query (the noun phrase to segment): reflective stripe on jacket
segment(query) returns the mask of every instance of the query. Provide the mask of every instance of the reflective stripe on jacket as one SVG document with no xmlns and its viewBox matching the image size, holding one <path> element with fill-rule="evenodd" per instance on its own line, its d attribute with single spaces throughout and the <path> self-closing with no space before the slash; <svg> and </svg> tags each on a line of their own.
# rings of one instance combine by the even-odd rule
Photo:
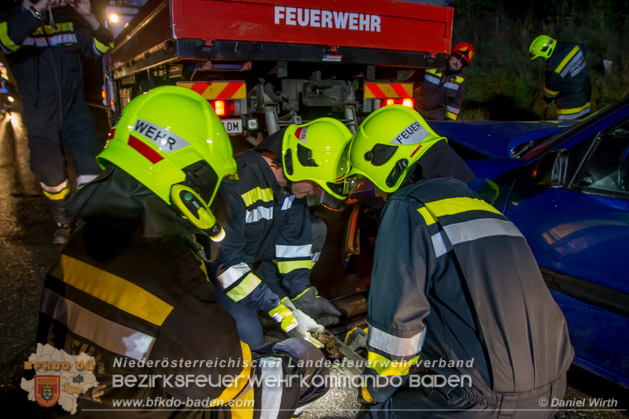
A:
<svg viewBox="0 0 629 419">
<path fill-rule="evenodd" d="M 99 386 L 92 389 L 86 398 L 111 406 L 112 399 L 143 399 L 154 396 L 213 400 L 215 405 L 224 404 L 237 397 L 244 388 L 252 372 L 251 353 L 248 346 L 239 340 L 234 320 L 215 300 L 214 290 L 205 273 L 202 260 L 177 236 L 151 239 L 122 232 L 113 225 L 89 223 L 74 234 L 57 261 L 48 273 L 42 298 L 37 341 L 50 344 L 73 355 L 85 353 L 95 357 L 97 365 L 95 372 Z M 156 386 L 134 386 L 112 387 L 112 374 L 132 375 L 149 374 L 160 377 L 195 374 L 213 380 L 214 385 L 161 386 L 161 379 Z M 132 361 L 160 361 L 150 368 L 128 366 Z M 209 360 L 213 362 L 192 368 L 184 362 L 199 362 Z"/>
<path fill-rule="evenodd" d="M 226 238 L 220 243 L 217 258 L 215 262 L 217 279 L 229 297 L 236 302 L 241 302 L 253 308 L 268 311 L 277 306 L 279 300 L 251 270 L 252 264 L 262 261 L 276 261 L 279 272 L 283 275 L 283 283 L 293 297 L 309 287 L 309 278 L 312 265 L 312 236 L 310 216 L 305 199 L 298 199 L 282 190 L 267 163 L 257 151 L 249 150 L 235 156 L 238 166 L 239 180 L 224 180 L 219 190 L 223 207 L 216 211 L 226 231 Z"/>
<path fill-rule="evenodd" d="M 518 392 L 530 390 L 550 382 L 568 369 L 573 356 L 563 314 L 550 295 L 526 241 L 516 227 L 498 211 L 467 188 L 463 182 L 450 178 L 421 181 L 394 194 L 384 208 L 378 235 L 368 307 L 369 336 L 368 340 L 369 360 L 380 361 L 367 370 L 370 375 L 406 375 L 413 364 L 428 361 L 469 361 L 466 365 L 429 364 L 429 370 L 442 375 L 469 375 L 477 392 Z M 392 395 L 393 388 L 366 388 L 377 402 Z"/>
<path fill-rule="evenodd" d="M 462 105 L 465 86 L 465 80 L 462 72 L 447 74 L 443 69 L 427 69 L 421 82 L 418 93 L 415 95 L 417 99 L 417 109 L 426 119 L 440 120 L 447 119 L 456 120 L 461 109 Z"/>
<path fill-rule="evenodd" d="M 585 48 L 581 45 L 572 43 L 558 42 L 553 54 L 548 60 L 546 70 L 546 79 L 544 89 L 544 98 L 546 102 L 556 101 L 558 119 L 573 119 L 580 118 L 590 113 L 591 83 L 585 57 Z"/>
</svg>

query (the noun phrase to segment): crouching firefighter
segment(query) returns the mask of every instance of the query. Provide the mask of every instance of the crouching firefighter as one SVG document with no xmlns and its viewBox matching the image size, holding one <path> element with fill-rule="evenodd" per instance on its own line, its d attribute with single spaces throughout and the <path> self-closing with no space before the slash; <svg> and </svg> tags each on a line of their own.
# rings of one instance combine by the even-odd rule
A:
<svg viewBox="0 0 629 419">
<path fill-rule="evenodd" d="M 416 111 L 396 105 L 379 109 L 363 121 L 350 146 L 351 167 L 346 184 L 346 193 L 365 176 L 373 183 L 377 192 L 388 200 L 382 212 L 377 238 L 368 304 L 368 362 L 360 395 L 372 417 L 415 417 L 419 414 L 445 416 L 462 414 L 466 417 L 551 417 L 553 412 L 545 409 L 545 401 L 563 398 L 566 388 L 566 373 L 572 361 L 573 353 L 564 316 L 548 291 L 526 240 L 511 221 L 465 186 L 474 177 L 467 165 L 447 144 L 446 139 L 435 134 Z"/>
<path fill-rule="evenodd" d="M 253 149 L 236 155 L 239 175 L 239 181 L 226 180 L 220 188 L 222 208 L 216 210 L 227 232 L 227 238 L 220 243 L 214 267 L 220 287 L 219 301 L 226 306 L 237 322 L 242 339 L 254 347 L 263 343 L 263 332 L 257 317 L 257 309 L 276 317 L 279 310 L 296 312 L 300 324 L 307 331 L 323 331 L 320 325 L 328 326 L 338 323 L 341 314 L 332 303 L 318 294 L 317 290 L 310 282 L 311 271 L 325 242 L 326 226 L 322 220 L 310 214 L 306 197 L 312 195 L 342 200 L 343 178 L 346 172 L 347 154 L 351 133 L 341 122 L 331 118 L 320 118 L 303 125 L 292 125 L 267 137 Z M 294 332 L 282 327 L 291 337 Z"/>
<path fill-rule="evenodd" d="M 84 353 L 95 357 L 97 386 L 81 396 L 78 409 L 115 409 L 116 399 L 136 399 L 148 406 L 148 400 L 179 400 L 193 405 L 211 407 L 185 411 L 151 410 L 126 411 L 125 415 L 160 417 L 272 417 L 289 418 L 326 392 L 324 376 L 328 373 L 320 350 L 304 340 L 291 339 L 253 351 L 239 339 L 235 321 L 216 300 L 215 291 L 206 273 L 204 255 L 210 239 L 221 240 L 224 232 L 209 208 L 223 179 L 237 176 L 237 168 L 226 132 L 207 101 L 192 90 L 171 86 L 157 88 L 136 98 L 124 109 L 118 125 L 111 131 L 108 146 L 97 156 L 104 173 L 80 190 L 68 203 L 70 209 L 82 222 L 47 275 L 41 303 L 38 340 L 73 355 Z M 135 375 L 135 383 L 147 382 L 153 385 L 121 385 L 129 375 Z M 179 376 L 194 379 L 184 385 L 177 384 Z M 281 377 L 307 378 L 290 382 Z"/>
</svg>

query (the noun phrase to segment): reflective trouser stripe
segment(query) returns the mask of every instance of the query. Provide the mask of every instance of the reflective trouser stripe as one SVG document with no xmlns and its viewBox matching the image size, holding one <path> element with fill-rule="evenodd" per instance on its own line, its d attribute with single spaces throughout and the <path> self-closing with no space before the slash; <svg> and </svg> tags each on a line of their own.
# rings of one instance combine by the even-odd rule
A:
<svg viewBox="0 0 629 419">
<path fill-rule="evenodd" d="M 229 288 L 229 287 L 251 271 L 250 267 L 246 263 L 242 262 L 228 268 L 228 269 L 216 277 L 223 289 Z"/>
<path fill-rule="evenodd" d="M 423 346 L 426 329 L 408 338 L 397 337 L 370 325 L 367 345 L 373 348 L 396 357 L 402 358 L 406 358 L 414 356 L 420 352 Z"/>
<path fill-rule="evenodd" d="M 306 245 L 291 246 L 287 245 L 275 245 L 275 252 L 277 258 L 311 258 L 312 254 L 312 244 L 308 244 Z"/>
<path fill-rule="evenodd" d="M 420 357 L 419 354 L 406 361 L 392 361 L 379 354 L 369 351 L 367 363 L 368 367 L 375 371 L 380 375 L 385 376 L 394 376 L 392 375 L 403 376 L 408 375 L 410 366 L 417 364 Z"/>
<path fill-rule="evenodd" d="M 44 289 L 42 297 L 41 311 L 57 321 L 65 325 L 71 331 L 105 349 L 117 354 L 138 360 L 147 359 L 155 342 L 155 338 L 123 325 L 113 322 L 90 311 L 48 289 Z"/>
<path fill-rule="evenodd" d="M 278 271 L 283 275 L 298 269 L 310 269 L 314 266 L 314 262 L 310 259 L 306 260 L 282 261 L 277 261 Z"/>
<path fill-rule="evenodd" d="M 265 357 L 260 359 L 262 391 L 261 398 L 261 412 L 260 419 L 272 419 L 277 417 L 280 411 L 283 390 L 282 386 L 283 374 L 282 358 L 270 357 Z"/>
<path fill-rule="evenodd" d="M 575 118 L 586 114 L 590 112 L 591 102 L 587 102 L 584 106 L 573 108 L 558 108 L 557 111 L 558 119 L 561 119 L 563 117 L 570 117 L 571 120 Z"/>
<path fill-rule="evenodd" d="M 51 273 L 63 282 L 115 307 L 158 326 L 162 325 L 174 307 L 150 292 L 127 280 L 71 257 L 67 255 L 61 255 L 60 272 Z"/>
<path fill-rule="evenodd" d="M 65 179 L 61 184 L 54 186 L 49 186 L 44 184 L 40 182 L 44 195 L 49 199 L 54 201 L 61 200 L 65 199 L 70 193 L 70 189 L 68 179 Z"/>
<path fill-rule="evenodd" d="M 458 116 L 458 114 L 446 111 L 445 114 L 446 118 L 453 120 L 457 120 Z"/>
<path fill-rule="evenodd" d="M 249 273 L 239 284 L 232 289 L 227 292 L 226 291 L 226 295 L 235 302 L 239 302 L 241 300 L 245 298 L 254 291 L 257 286 L 261 283 L 260 279 L 255 275 L 253 273 Z"/>
</svg>

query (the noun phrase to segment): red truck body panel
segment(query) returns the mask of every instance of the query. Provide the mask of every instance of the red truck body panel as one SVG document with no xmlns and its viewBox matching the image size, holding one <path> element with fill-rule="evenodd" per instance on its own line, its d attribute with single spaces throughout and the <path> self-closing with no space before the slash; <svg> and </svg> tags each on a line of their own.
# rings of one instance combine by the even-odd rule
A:
<svg viewBox="0 0 629 419">
<path fill-rule="evenodd" d="M 330 0 L 314 2 L 307 0 L 172 0 L 170 4 L 174 39 L 202 39 L 209 43 L 220 40 L 337 46 L 427 52 L 448 54 L 450 49 L 454 8 L 410 2 L 386 0 Z"/>
</svg>

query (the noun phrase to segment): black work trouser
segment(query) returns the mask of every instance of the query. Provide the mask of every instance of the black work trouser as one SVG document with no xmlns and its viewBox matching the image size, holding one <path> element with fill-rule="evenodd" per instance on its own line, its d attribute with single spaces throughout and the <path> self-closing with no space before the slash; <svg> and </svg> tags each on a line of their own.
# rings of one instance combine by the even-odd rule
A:
<svg viewBox="0 0 629 419">
<path fill-rule="evenodd" d="M 566 390 L 566 375 L 564 374 L 552 382 L 529 391 L 514 393 L 497 393 L 481 394 L 474 389 L 462 388 L 400 388 L 392 397 L 381 403 L 369 407 L 369 411 L 362 417 L 383 418 L 415 418 L 419 417 L 432 418 L 459 417 L 485 419 L 493 418 L 502 419 L 539 419 L 552 418 L 557 409 L 552 407 L 552 400 L 563 400 Z"/>
</svg>

